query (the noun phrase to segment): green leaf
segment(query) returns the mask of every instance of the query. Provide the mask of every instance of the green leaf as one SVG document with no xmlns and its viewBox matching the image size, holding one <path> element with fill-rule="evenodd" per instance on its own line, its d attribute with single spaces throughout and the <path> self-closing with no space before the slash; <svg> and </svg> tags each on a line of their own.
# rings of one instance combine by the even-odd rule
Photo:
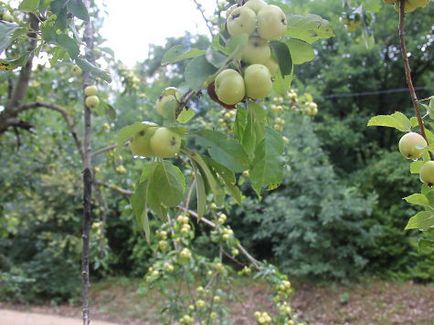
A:
<svg viewBox="0 0 434 325">
<path fill-rule="evenodd" d="M 402 113 L 400 112 L 396 112 L 390 115 L 381 115 L 375 116 L 370 119 L 368 123 L 368 126 L 381 126 L 394 128 L 400 130 L 398 131 L 407 132 L 411 131 L 411 124 L 410 120 Z"/>
<path fill-rule="evenodd" d="M 434 212 L 425 211 L 421 211 L 414 216 L 410 218 L 405 228 L 406 230 L 411 229 L 417 229 L 424 230 L 434 226 Z"/>
<path fill-rule="evenodd" d="M 206 80 L 218 70 L 208 62 L 204 56 L 200 56 L 195 58 L 189 62 L 186 66 L 184 74 L 185 75 L 185 79 L 189 87 L 193 90 L 198 90 L 203 87 Z"/>
<path fill-rule="evenodd" d="M 218 68 L 220 68 L 225 65 L 226 62 L 228 58 L 227 57 L 227 56 L 218 51 L 216 51 L 211 48 L 209 48 L 206 53 L 206 60 L 215 67 Z"/>
<path fill-rule="evenodd" d="M 430 203 L 428 199 L 425 195 L 418 193 L 414 193 L 416 194 L 413 194 L 404 198 L 403 199 L 407 202 L 414 205 L 418 205 L 428 207 L 430 206 Z"/>
<path fill-rule="evenodd" d="M 252 185 L 259 196 L 262 186 L 268 186 L 278 184 L 280 184 L 283 178 L 282 155 L 284 148 L 284 144 L 281 135 L 272 129 L 267 127 L 264 139 L 258 145 L 255 152 L 255 157 L 251 165 L 250 174 L 250 178 L 252 182 Z"/>
<path fill-rule="evenodd" d="M 420 239 L 418 243 L 418 250 L 419 254 L 432 254 L 434 249 L 434 239 Z"/>
<path fill-rule="evenodd" d="M 254 154 L 257 144 L 264 138 L 265 132 L 265 128 L 267 121 L 267 116 L 266 112 L 258 103 L 248 102 L 247 106 L 247 110 L 245 126 L 242 130 L 238 131 L 239 135 L 240 143 L 242 144 L 251 161 L 253 158 Z"/>
<path fill-rule="evenodd" d="M 179 115 L 177 119 L 178 122 L 183 124 L 187 123 L 195 116 L 195 112 L 192 109 L 184 108 L 183 109 Z"/>
<path fill-rule="evenodd" d="M 150 242 L 150 236 L 151 236 L 150 232 L 149 221 L 147 211 L 147 200 L 148 182 L 145 182 L 137 184 L 136 189 L 132 196 L 131 196 L 130 200 L 137 225 L 138 225 L 139 229 L 143 229 L 148 245 Z"/>
<path fill-rule="evenodd" d="M 157 197 L 161 203 L 167 207 L 175 207 L 183 200 L 186 185 L 184 176 L 180 169 L 169 162 L 163 161 L 156 166 L 153 172 L 150 180 L 150 184 L 149 191 Z"/>
<path fill-rule="evenodd" d="M 278 73 L 275 77 L 275 79 L 273 83 L 273 90 L 277 93 L 282 96 L 286 96 L 289 89 L 294 78 L 294 74 L 292 69 L 292 73 L 290 75 L 283 77 Z"/>
<path fill-rule="evenodd" d="M 334 33 L 328 21 L 324 19 L 317 15 L 312 14 L 306 15 L 297 15 L 289 14 L 288 17 L 288 25 L 287 36 L 298 39 L 302 40 L 311 44 L 316 41 L 323 39 L 327 39 L 334 36 Z"/>
<path fill-rule="evenodd" d="M 12 60 L 8 60 L 0 59 L 0 71 L 9 71 L 13 70 L 18 67 L 21 66 L 25 65 L 28 59 L 28 53 L 25 54 L 17 58 Z"/>
<path fill-rule="evenodd" d="M 207 148 L 210 155 L 213 159 L 222 165 L 235 172 L 241 172 L 247 169 L 249 161 L 247 156 L 242 146 L 237 141 L 230 139 L 224 134 L 215 131 L 207 130 L 203 130 L 195 134 L 197 141 L 202 146 Z"/>
<path fill-rule="evenodd" d="M 124 145 L 126 141 L 133 137 L 139 132 L 145 130 L 151 126 L 155 126 L 156 124 L 146 121 L 142 121 L 144 122 L 137 122 L 133 124 L 127 126 L 123 128 L 118 132 L 117 141 L 117 145 L 120 146 Z"/>
<path fill-rule="evenodd" d="M 83 70 L 88 72 L 96 77 L 98 77 L 108 82 L 112 81 L 111 77 L 109 73 L 99 68 L 88 61 L 84 58 L 80 57 L 75 58 L 75 63 Z"/>
<path fill-rule="evenodd" d="M 214 196 L 215 203 L 219 206 L 223 205 L 224 193 L 220 185 L 217 181 L 215 177 L 201 155 L 196 152 L 190 154 L 190 158 L 194 161 L 201 172 L 202 176 L 204 177 L 209 188 Z"/>
<path fill-rule="evenodd" d="M 233 197 L 238 204 L 240 204 L 242 200 L 242 194 L 240 190 L 236 184 L 236 178 L 234 172 L 228 169 L 210 158 L 205 157 L 203 158 L 208 165 L 214 172 L 214 173 L 219 175 L 224 182 L 225 188 L 229 194 Z"/>
<path fill-rule="evenodd" d="M 189 49 L 186 50 L 183 45 L 176 45 L 167 51 L 164 55 L 161 62 L 162 65 L 172 64 L 181 61 L 194 58 L 199 56 L 203 56 L 206 52 L 206 51 L 199 49 L 195 48 L 188 50 Z"/>
<path fill-rule="evenodd" d="M 22 0 L 18 8 L 20 10 L 28 12 L 35 12 L 36 10 L 39 6 L 40 0 Z"/>
<path fill-rule="evenodd" d="M 291 38 L 293 39 L 289 39 L 286 43 L 290 51 L 293 64 L 298 65 L 308 62 L 312 61 L 315 57 L 314 49 L 313 49 L 312 45 L 302 40 Z"/>
<path fill-rule="evenodd" d="M 19 26 L 15 24 L 2 21 L 0 21 L 0 53 L 2 53 L 5 49 L 9 47 L 9 46 L 13 40 L 12 35 L 13 33 Z"/>
<path fill-rule="evenodd" d="M 71 58 L 71 59 L 75 59 L 79 55 L 79 51 L 80 52 L 78 43 L 75 39 L 71 38 L 65 34 L 61 33 L 63 34 L 56 35 L 55 39 L 58 44 L 66 50 Z"/>
<path fill-rule="evenodd" d="M 197 213 L 200 219 L 204 216 L 206 208 L 206 204 L 207 198 L 205 185 L 204 180 L 202 176 L 199 172 L 195 172 L 195 183 L 197 207 Z"/>
<path fill-rule="evenodd" d="M 67 4 L 69 12 L 74 16 L 82 20 L 87 22 L 89 20 L 89 16 L 88 11 L 85 5 L 82 0 L 69 0 L 68 4 Z"/>
<path fill-rule="evenodd" d="M 424 161 L 415 161 L 410 163 L 410 173 L 413 174 L 419 174 L 420 170 L 420 169 L 424 163 Z"/>
<path fill-rule="evenodd" d="M 291 74 L 292 73 L 293 63 L 290 51 L 288 47 L 285 43 L 278 41 L 273 41 L 269 43 L 272 50 L 273 55 L 276 59 L 279 65 L 280 71 L 283 77 Z"/>
</svg>

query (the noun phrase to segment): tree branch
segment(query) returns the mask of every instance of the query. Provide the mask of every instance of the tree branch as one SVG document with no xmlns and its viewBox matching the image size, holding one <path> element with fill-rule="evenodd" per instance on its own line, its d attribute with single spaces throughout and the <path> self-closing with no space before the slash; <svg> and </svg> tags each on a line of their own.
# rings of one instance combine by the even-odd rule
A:
<svg viewBox="0 0 434 325">
<path fill-rule="evenodd" d="M 212 24 L 208 19 L 205 14 L 205 12 L 202 5 L 200 4 L 198 0 L 193 0 L 197 8 L 201 14 L 209 31 L 212 40 L 213 36 L 214 37 L 212 28 Z"/>
<path fill-rule="evenodd" d="M 37 17 L 33 13 L 29 13 L 29 17 L 30 27 L 32 31 L 28 33 L 29 41 L 29 45 L 28 49 L 29 55 L 28 59 L 25 65 L 21 68 L 18 80 L 14 88 L 11 97 L 5 109 L 8 110 L 18 106 L 22 101 L 26 95 L 31 74 L 32 70 L 32 66 L 34 55 L 34 51 L 37 45 L 36 33 L 39 29 L 39 21 Z"/>
<path fill-rule="evenodd" d="M 101 148 L 97 150 L 92 153 L 92 157 L 97 156 L 104 153 L 108 151 L 110 151 L 116 148 L 118 146 L 115 144 L 111 144 L 113 145 L 109 145 L 105 147 Z"/>
<path fill-rule="evenodd" d="M 13 110 L 13 115 L 17 115 L 25 111 L 37 108 L 44 108 L 60 113 L 64 119 L 70 133 L 73 138 L 77 148 L 77 149 L 83 161 L 84 155 L 82 145 L 75 127 L 75 123 L 71 116 L 68 112 L 66 108 L 58 105 L 46 102 L 37 101 L 35 102 L 28 103 L 21 105 Z"/>
<path fill-rule="evenodd" d="M 405 0 L 399 0 L 399 31 L 400 47 L 403 60 L 404 67 L 406 80 L 410 95 L 416 115 L 421 135 L 428 141 L 427 138 L 423 121 L 421 116 L 419 103 L 416 92 L 414 87 L 411 73 L 411 69 L 408 56 L 405 39 L 404 20 L 405 22 Z"/>
<path fill-rule="evenodd" d="M 92 207 L 91 203 L 92 195 L 92 169 L 91 156 L 92 158 L 91 145 L 92 130 L 91 109 L 85 103 L 85 98 L 84 89 L 91 84 L 91 77 L 88 71 L 83 71 L 83 104 L 84 116 L 83 165 L 83 219 L 82 240 L 83 244 L 82 253 L 82 311 L 83 325 L 90 325 L 90 319 L 89 296 L 90 279 L 89 268 L 90 234 L 92 219 Z M 94 62 L 93 57 L 93 28 L 91 20 L 85 23 L 83 40 L 86 46 L 85 51 L 85 57 L 90 62 Z M 85 0 L 84 3 L 88 10 L 91 8 L 91 0 Z"/>
</svg>

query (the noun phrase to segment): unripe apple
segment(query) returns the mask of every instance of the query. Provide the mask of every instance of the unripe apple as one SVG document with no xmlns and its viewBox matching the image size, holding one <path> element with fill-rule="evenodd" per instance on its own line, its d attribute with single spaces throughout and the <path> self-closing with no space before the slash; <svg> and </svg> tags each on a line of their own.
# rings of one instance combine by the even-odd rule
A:
<svg viewBox="0 0 434 325">
<path fill-rule="evenodd" d="M 215 91 L 217 96 L 219 100 L 225 104 L 230 105 L 234 105 L 240 102 L 245 96 L 246 91 L 244 81 L 242 77 L 236 70 L 230 69 L 226 69 L 219 73 L 215 80 Z"/>
<path fill-rule="evenodd" d="M 180 135 L 167 128 L 163 127 L 159 127 L 155 132 L 150 139 L 150 147 L 153 154 L 154 155 L 161 158 L 167 158 L 175 156 L 179 152 L 181 145 L 181 139 Z"/>
<path fill-rule="evenodd" d="M 434 161 L 426 161 L 422 166 L 420 170 L 420 179 L 421 181 L 429 186 L 433 186 L 434 184 Z"/>
<path fill-rule="evenodd" d="M 410 132 L 401 137 L 399 144 L 399 150 L 402 155 L 407 158 L 415 160 L 421 157 L 423 153 L 425 148 L 427 147 L 427 143 L 425 139 L 418 133 L 414 132 Z"/>
<path fill-rule="evenodd" d="M 72 71 L 74 75 L 79 76 L 82 74 L 82 70 L 81 69 L 78 65 L 74 65 L 72 68 Z"/>
<path fill-rule="evenodd" d="M 156 110 L 158 114 L 162 116 L 166 116 L 168 110 L 179 105 L 180 101 L 181 101 L 182 95 L 178 90 L 178 89 L 173 87 L 169 87 L 164 90 L 161 95 L 158 99 L 156 103 Z"/>
<path fill-rule="evenodd" d="M 258 64 L 254 64 L 247 67 L 245 71 L 244 76 L 246 91 L 247 96 L 253 99 L 258 99 L 266 97 L 271 92 L 272 88 L 272 82 L 271 75 L 268 69 L 264 65 Z"/>
<path fill-rule="evenodd" d="M 273 77 L 277 75 L 278 72 L 279 74 L 280 68 L 278 64 L 274 59 L 270 58 L 264 64 L 268 69 L 270 73 Z"/>
<path fill-rule="evenodd" d="M 255 12 L 249 8 L 244 6 L 240 7 L 234 9 L 230 14 L 227 20 L 227 28 L 230 35 L 234 37 L 239 36 L 243 34 L 251 35 L 255 31 L 257 23 L 257 20 Z"/>
<path fill-rule="evenodd" d="M 92 96 L 86 97 L 85 101 L 85 105 L 89 108 L 94 108 L 99 105 L 100 101 L 98 97 L 94 95 Z"/>
<path fill-rule="evenodd" d="M 267 5 L 263 0 L 249 0 L 249 1 L 245 3 L 244 7 L 247 7 L 254 11 L 256 14 L 263 8 Z"/>
<path fill-rule="evenodd" d="M 269 46 L 267 41 L 257 37 L 251 37 L 249 42 L 243 50 L 242 56 L 242 60 L 248 63 L 253 64 L 263 64 L 269 60 L 271 56 L 271 50 Z"/>
<path fill-rule="evenodd" d="M 286 16 L 282 9 L 277 6 L 273 5 L 267 5 L 259 11 L 257 18 L 258 24 L 258 31 L 261 38 L 268 40 L 276 40 L 281 38 L 285 33 L 288 25 Z"/>
<path fill-rule="evenodd" d="M 93 96 L 97 95 L 97 87 L 94 85 L 90 85 L 92 86 L 87 86 L 84 90 L 85 95 L 88 96 Z"/>
<path fill-rule="evenodd" d="M 135 135 L 130 143 L 130 148 L 132 151 L 134 155 L 139 156 L 145 157 L 149 157 L 154 155 L 151 149 L 150 142 L 151 137 L 153 136 L 157 129 L 157 127 L 150 127 L 147 129 L 139 132 Z"/>
</svg>

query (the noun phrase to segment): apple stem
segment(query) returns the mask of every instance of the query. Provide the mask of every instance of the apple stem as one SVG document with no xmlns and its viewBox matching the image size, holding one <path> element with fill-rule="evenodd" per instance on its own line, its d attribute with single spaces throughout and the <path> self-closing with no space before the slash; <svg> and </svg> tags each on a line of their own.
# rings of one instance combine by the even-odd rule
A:
<svg viewBox="0 0 434 325">
<path fill-rule="evenodd" d="M 415 89 L 413 83 L 410 64 L 407 51 L 405 39 L 404 20 L 405 22 L 405 0 L 399 0 L 399 34 L 401 54 L 402 54 L 406 80 L 412 102 L 416 115 L 421 135 L 423 136 L 425 140 L 429 143 L 427 138 L 423 121 L 420 111 L 419 103 Z M 431 159 L 433 160 L 434 156 L 430 154 Z"/>
</svg>

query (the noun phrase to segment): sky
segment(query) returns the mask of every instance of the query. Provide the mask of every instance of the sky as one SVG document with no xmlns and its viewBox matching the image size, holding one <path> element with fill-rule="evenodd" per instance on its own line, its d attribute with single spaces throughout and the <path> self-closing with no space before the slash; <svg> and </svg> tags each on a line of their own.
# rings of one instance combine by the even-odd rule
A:
<svg viewBox="0 0 434 325">
<path fill-rule="evenodd" d="M 108 40 L 104 45 L 113 49 L 117 57 L 131 68 L 138 61 L 142 61 L 147 57 L 149 44 L 153 44 L 164 45 L 166 37 L 180 36 L 184 35 L 186 30 L 196 35 L 197 33 L 208 35 L 206 25 L 193 0 L 104 0 L 107 10 L 107 14 L 102 31 L 102 36 Z M 212 13 L 216 4 L 216 0 L 199 0 L 208 13 Z"/>
</svg>

